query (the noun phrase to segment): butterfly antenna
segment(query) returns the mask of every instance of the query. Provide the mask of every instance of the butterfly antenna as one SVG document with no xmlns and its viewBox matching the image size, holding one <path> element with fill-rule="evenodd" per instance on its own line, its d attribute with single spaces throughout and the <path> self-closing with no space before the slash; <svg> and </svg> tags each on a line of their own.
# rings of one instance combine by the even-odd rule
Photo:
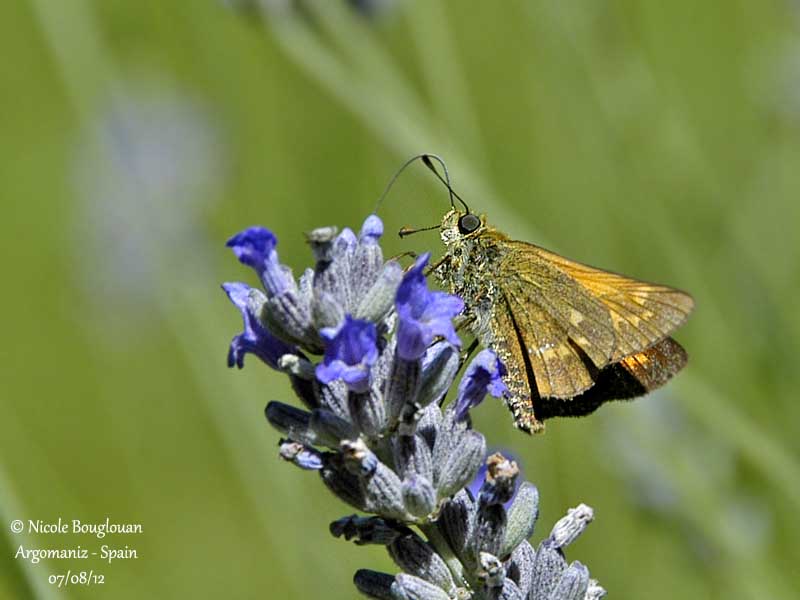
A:
<svg viewBox="0 0 800 600">
<path fill-rule="evenodd" d="M 434 154 L 424 154 L 420 156 L 422 161 L 449 190 L 451 207 L 455 209 L 454 197 L 463 205 L 467 213 L 471 212 L 465 201 L 453 190 L 447 168 L 442 158 Z M 431 159 L 435 159 L 442 167 L 446 177 L 441 176 L 431 161 Z"/>
<path fill-rule="evenodd" d="M 421 160 L 427 166 L 448 189 L 450 196 L 450 203 L 452 208 L 455 208 L 454 198 L 459 200 L 469 214 L 470 211 L 467 205 L 463 200 L 452 188 L 449 173 L 446 165 L 443 159 L 435 154 L 423 153 L 411 157 L 401 166 L 388 183 L 377 202 L 374 212 L 376 214 L 395 182 L 407 167 L 417 160 Z M 445 174 L 443 178 L 436 169 L 430 159 L 436 160 L 442 168 Z"/>
<path fill-rule="evenodd" d="M 399 237 L 403 238 L 410 235 L 420 232 L 428 231 L 436 229 L 436 230 L 440 229 L 440 225 L 437 224 L 429 227 L 419 228 L 402 227 L 398 233 Z"/>
<path fill-rule="evenodd" d="M 455 209 L 454 197 L 455 193 L 452 189 L 449 173 L 445 162 L 440 156 L 433 154 L 423 154 L 421 158 L 423 162 L 441 181 L 442 178 L 437 171 L 431 161 L 432 158 L 440 164 L 444 172 L 444 176 L 446 180 L 445 184 L 448 188 L 451 208 Z"/>
<path fill-rule="evenodd" d="M 418 154 L 408 159 L 397 171 L 387 184 L 383 192 L 377 201 L 374 213 L 377 214 L 378 210 L 394 184 L 399 177 L 407 167 L 417 160 L 423 159 L 427 154 Z"/>
</svg>

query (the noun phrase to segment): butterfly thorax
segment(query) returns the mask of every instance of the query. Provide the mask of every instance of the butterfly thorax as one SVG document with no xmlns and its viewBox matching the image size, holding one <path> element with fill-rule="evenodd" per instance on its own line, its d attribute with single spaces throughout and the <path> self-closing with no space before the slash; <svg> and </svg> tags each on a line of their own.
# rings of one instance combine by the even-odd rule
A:
<svg viewBox="0 0 800 600">
<path fill-rule="evenodd" d="M 464 316 L 471 321 L 471 329 L 480 337 L 488 331 L 488 324 L 501 291 L 496 282 L 496 275 L 504 254 L 500 240 L 507 239 L 505 235 L 486 225 L 485 216 L 480 215 L 480 224 L 474 231 L 466 232 L 459 228 L 459 221 L 466 214 L 453 210 L 444 215 L 441 227 L 441 238 L 445 245 L 445 254 L 434 270 L 435 276 L 448 291 L 461 297 L 465 302 Z"/>
</svg>

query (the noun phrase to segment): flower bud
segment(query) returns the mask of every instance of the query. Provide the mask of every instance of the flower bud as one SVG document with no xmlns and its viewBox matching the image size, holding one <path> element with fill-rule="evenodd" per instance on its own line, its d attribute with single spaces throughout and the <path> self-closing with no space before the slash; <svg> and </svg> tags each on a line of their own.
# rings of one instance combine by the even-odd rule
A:
<svg viewBox="0 0 800 600">
<path fill-rule="evenodd" d="M 323 465 L 323 459 L 321 453 L 313 448 L 305 446 L 299 443 L 285 440 L 283 440 L 280 445 L 279 453 L 281 458 L 294 464 L 304 470 L 320 470 Z"/>
<path fill-rule="evenodd" d="M 392 594 L 392 587 L 395 581 L 395 576 L 366 569 L 360 569 L 355 574 L 353 580 L 355 585 L 360 592 L 371 598 L 382 600 L 392 600 L 395 598 Z"/>
<path fill-rule="evenodd" d="M 371 544 L 382 545 L 388 545 L 401 535 L 407 534 L 409 530 L 402 526 L 397 526 L 377 517 L 360 517 L 356 515 L 352 515 L 337 520 L 331 523 L 329 528 L 331 533 L 334 537 L 344 537 L 347 541 L 354 540 L 354 544 L 361 545 Z"/>
<path fill-rule="evenodd" d="M 427 407 L 431 402 L 436 402 L 444 396 L 454 380 L 460 366 L 459 352 L 447 342 L 437 342 L 429 348 L 423 358 L 423 365 L 419 392 L 417 397 L 417 401 L 421 407 Z"/>
<path fill-rule="evenodd" d="M 466 491 L 461 490 L 452 498 L 444 503 L 441 509 L 437 525 L 442 532 L 450 547 L 461 560 L 466 560 L 467 547 L 472 537 L 472 532 L 474 521 L 474 503 Z"/>
<path fill-rule="evenodd" d="M 421 364 L 420 360 L 405 360 L 396 355 L 393 368 L 386 385 L 385 400 L 389 414 L 389 422 L 396 422 L 401 413 L 404 406 L 415 402 L 419 386 Z"/>
<path fill-rule="evenodd" d="M 509 460 L 499 453 L 495 453 L 486 459 L 486 476 L 478 497 L 478 504 L 504 504 L 511 499 L 515 491 L 515 485 L 519 470 L 516 462 Z"/>
<path fill-rule="evenodd" d="M 315 228 L 306 234 L 306 239 L 317 262 L 330 262 L 333 258 L 333 243 L 339 230 L 334 226 Z"/>
<path fill-rule="evenodd" d="M 507 577 L 514 580 L 524 596 L 527 596 L 531 586 L 535 556 L 535 551 L 529 542 L 525 541 L 515 547 L 507 566 Z"/>
<path fill-rule="evenodd" d="M 581 504 L 578 506 L 568 510 L 568 514 L 557 522 L 553 528 L 550 535 L 550 539 L 556 548 L 563 548 L 571 543 L 580 536 L 594 517 L 593 509 L 585 504 Z"/>
<path fill-rule="evenodd" d="M 360 300 L 353 314 L 357 318 L 378 322 L 384 319 L 393 307 L 396 292 L 403 275 L 402 269 L 398 263 L 390 261 L 383 268 L 371 287 L 367 289 L 363 295 L 359 296 Z"/>
<path fill-rule="evenodd" d="M 344 308 L 340 302 L 331 294 L 327 292 L 319 292 L 314 295 L 311 304 L 311 312 L 312 318 L 315 328 L 319 329 L 328 328 L 337 328 L 345 316 Z"/>
<path fill-rule="evenodd" d="M 538 516 L 538 509 L 539 497 L 537 488 L 529 482 L 523 482 L 518 488 L 511 505 L 507 512 L 507 521 L 504 541 L 499 556 L 505 556 L 530 537 L 533 533 Z"/>
<path fill-rule="evenodd" d="M 425 542 L 414 533 L 398 537 L 388 547 L 390 555 L 399 567 L 408 574 L 416 576 L 439 587 L 443 591 L 448 592 L 455 587 L 450 571 L 442 558 Z"/>
<path fill-rule="evenodd" d="M 562 575 L 554 592 L 553 591 L 552 597 L 565 600 L 584 600 L 585 595 L 588 587 L 589 577 L 589 570 L 577 560 L 568 567 Z"/>
<path fill-rule="evenodd" d="M 459 444 L 451 449 L 452 450 L 443 466 L 437 471 L 438 479 L 435 483 L 440 498 L 447 497 L 453 494 L 466 485 L 475 475 L 479 469 L 485 455 L 486 449 L 485 439 L 481 434 L 475 431 L 467 431 Z M 436 472 L 437 465 L 433 465 Z"/>
<path fill-rule="evenodd" d="M 393 447 L 393 451 L 395 467 L 396 471 L 403 477 L 414 475 L 418 475 L 424 477 L 430 481 L 433 477 L 433 468 L 431 452 L 426 441 L 419 435 L 397 435 Z"/>
<path fill-rule="evenodd" d="M 357 430 L 369 437 L 377 437 L 385 427 L 386 423 L 386 417 L 385 406 L 382 398 L 373 390 L 368 390 L 360 394 L 351 390 L 348 397 L 348 408 L 354 424 Z"/>
<path fill-rule="evenodd" d="M 367 510 L 367 504 L 364 493 L 358 477 L 347 470 L 344 465 L 342 456 L 338 454 L 329 454 L 324 456 L 323 467 L 320 471 L 320 475 L 325 485 L 338 497 L 346 503 L 355 508 L 363 511 Z"/>
<path fill-rule="evenodd" d="M 588 584 L 586 593 L 584 599 L 587 600 L 598 600 L 603 597 L 607 595 L 607 593 L 605 589 L 599 585 L 597 581 L 593 579 L 590 579 Z"/>
<path fill-rule="evenodd" d="M 312 445 L 316 442 L 316 435 L 309 428 L 311 416 L 309 412 L 297 408 L 277 401 L 273 401 L 268 403 L 265 409 L 265 415 L 270 424 L 284 434 L 288 436 L 291 440 Z"/>
<path fill-rule="evenodd" d="M 342 440 L 351 438 L 355 433 L 351 424 L 347 421 L 339 417 L 331 411 L 326 409 L 316 409 L 311 412 L 309 424 L 309 428 L 316 433 L 317 444 L 326 446 L 333 449 L 339 448 Z"/>
<path fill-rule="evenodd" d="M 550 598 L 562 574 L 566 570 L 567 564 L 560 550 L 547 541 L 544 541 L 537 549 L 533 565 L 533 569 L 529 597 L 536 598 Z"/>
<path fill-rule="evenodd" d="M 425 477 L 412 474 L 402 482 L 402 490 L 404 502 L 407 511 L 412 515 L 419 518 L 425 517 L 434 511 L 436 504 L 436 493 L 430 481 Z"/>
<path fill-rule="evenodd" d="M 450 596 L 439 587 L 415 576 L 402 573 L 395 576 L 395 582 L 392 587 L 392 596 L 393 600 L 450 600 Z"/>
<path fill-rule="evenodd" d="M 499 504 L 489 504 L 491 505 L 478 506 L 473 533 L 472 546 L 476 552 L 490 553 L 497 556 L 500 552 L 505 534 L 506 524 L 506 513 L 504 507 Z"/>
</svg>

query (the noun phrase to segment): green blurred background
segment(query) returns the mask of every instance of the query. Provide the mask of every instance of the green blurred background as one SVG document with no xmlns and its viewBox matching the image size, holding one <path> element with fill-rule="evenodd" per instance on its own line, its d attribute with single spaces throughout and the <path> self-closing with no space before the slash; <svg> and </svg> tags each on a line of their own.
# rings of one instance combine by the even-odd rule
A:
<svg viewBox="0 0 800 600">
<path fill-rule="evenodd" d="M 243 372 L 225 368 L 227 345 L 242 323 L 217 285 L 251 276 L 223 246 L 227 236 L 251 224 L 264 224 L 279 234 L 281 257 L 298 271 L 311 261 L 301 233 L 320 225 L 359 226 L 395 170 L 411 154 L 429 150 L 445 156 L 459 193 L 503 230 L 582 261 L 690 290 L 699 308 L 677 337 L 690 351 L 690 366 L 667 389 L 632 404 L 606 406 L 590 419 L 551 421 L 546 435 L 530 438 L 513 430 L 508 413 L 494 401 L 475 410 L 476 424 L 494 445 L 513 449 L 542 496 L 538 541 L 566 509 L 582 501 L 594 507 L 597 520 L 570 550 L 616 598 L 797 598 L 800 496 L 798 369 L 800 253 L 796 230 L 800 217 L 800 6 L 789 1 L 555 2 L 384 1 L 370 14 L 339 1 L 287 1 L 18 0 L 0 3 L 0 250 L 3 277 L 0 381 L 0 598 L 352 598 L 351 574 L 360 566 L 396 572 L 382 548 L 359 548 L 328 535 L 327 523 L 352 511 L 326 494 L 317 478 L 281 462 L 261 411 L 268 399 L 292 399 L 283 378 L 251 358 Z M 381 213 L 388 231 L 437 223 L 447 198 L 421 165 L 399 180 Z M 11 519 L 54 519 L 142 522 L 143 534 L 106 538 L 10 533 Z M 137 560 L 28 562 L 12 558 L 18 547 L 97 547 L 101 543 L 136 548 Z M 58 590 L 46 578 L 67 568 L 105 573 L 104 586 Z M 401 241 L 387 234 L 386 251 L 440 249 L 434 232 Z"/>
</svg>

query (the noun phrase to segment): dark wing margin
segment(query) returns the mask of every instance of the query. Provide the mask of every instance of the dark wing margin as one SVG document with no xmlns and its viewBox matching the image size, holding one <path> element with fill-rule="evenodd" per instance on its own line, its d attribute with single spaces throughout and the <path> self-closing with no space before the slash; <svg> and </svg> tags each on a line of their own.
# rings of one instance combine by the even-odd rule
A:
<svg viewBox="0 0 800 600">
<path fill-rule="evenodd" d="M 687 364 L 688 357 L 684 349 L 673 338 L 666 338 L 642 352 L 634 354 L 606 367 L 599 372 L 594 386 L 568 401 L 549 398 L 541 398 L 536 402 L 535 415 L 538 420 L 542 420 L 557 416 L 582 416 L 592 413 L 603 403 L 613 400 L 626 400 L 636 398 L 662 386 L 666 383 Z"/>
</svg>

